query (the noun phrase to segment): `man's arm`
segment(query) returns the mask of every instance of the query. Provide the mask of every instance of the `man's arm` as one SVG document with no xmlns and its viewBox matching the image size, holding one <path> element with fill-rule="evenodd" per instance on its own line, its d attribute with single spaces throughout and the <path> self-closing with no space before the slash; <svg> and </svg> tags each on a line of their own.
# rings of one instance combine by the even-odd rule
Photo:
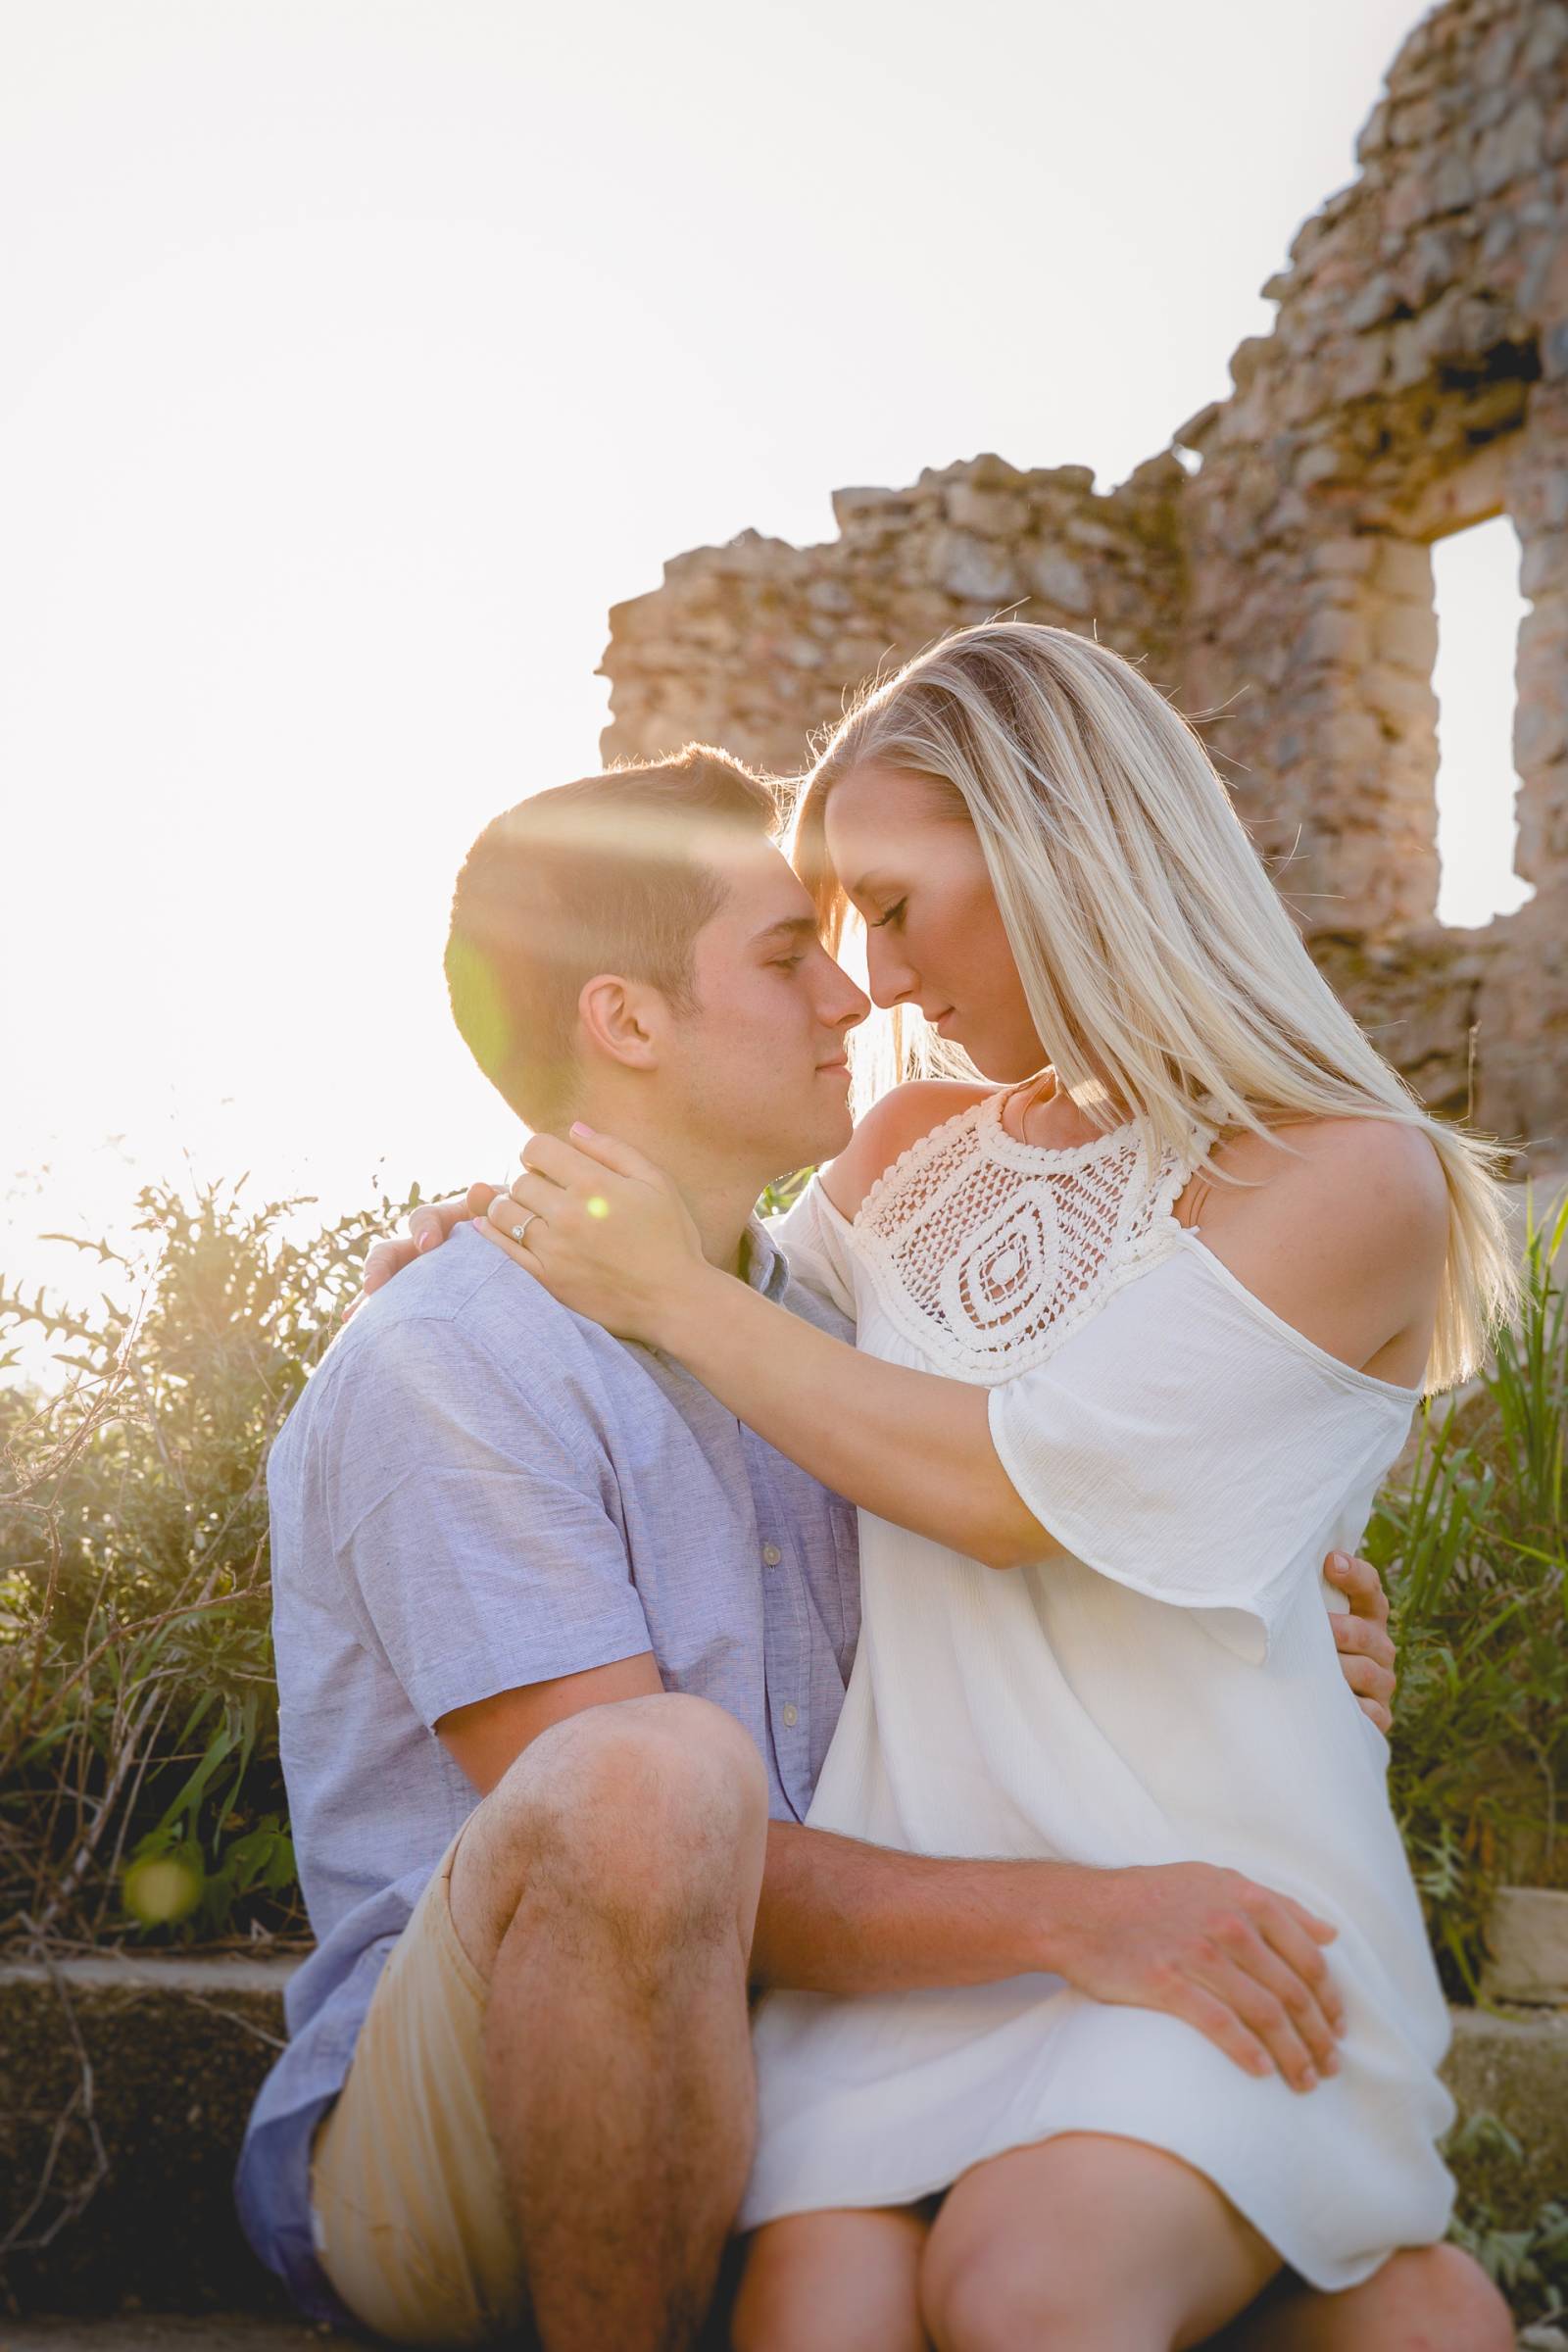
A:
<svg viewBox="0 0 1568 2352">
<path fill-rule="evenodd" d="M 1096 1869 L 1049 1861 L 955 1859 L 909 1855 L 797 1825 L 772 1823 L 753 1950 L 752 1975 L 757 1984 L 843 1995 L 983 1984 L 1037 1971 L 1054 1973 L 1099 2000 L 1158 2009 L 1185 2019 L 1249 2073 L 1279 2071 L 1298 2089 L 1337 2070 L 1335 2046 L 1344 2012 L 1321 1949 L 1338 1932 L 1298 1903 L 1232 1871 L 1199 1863 L 1133 1869 Z"/>
<path fill-rule="evenodd" d="M 1185 2018 L 1250 2074 L 1279 2071 L 1298 2089 L 1336 2067 L 1334 2044 L 1344 2015 L 1320 1948 L 1336 1932 L 1298 1904 L 1234 1873 L 1199 1863 L 1141 1870 L 1098 1870 L 1048 1862 L 917 1857 L 793 1824 L 772 1823 L 750 1969 L 756 1984 L 845 1994 L 982 1984 L 1036 1971 L 1054 1971 L 1101 2000 L 1157 2008 Z M 587 1707 L 658 1693 L 662 1686 L 651 1654 L 515 1689 L 442 1715 L 436 1732 L 483 1797 L 539 1734 Z"/>
<path fill-rule="evenodd" d="M 652 1652 L 529 1686 L 513 1689 L 444 1714 L 435 1724 L 435 1732 L 482 1797 L 488 1794 L 518 1755 L 545 1731 L 591 1706 L 660 1694 L 663 1688 Z"/>
<path fill-rule="evenodd" d="M 1049 1914 L 1064 1903 L 1079 1873 L 1072 1866 L 1034 1861 L 966 1860 L 913 1855 L 795 1824 L 769 1824 L 766 1863 L 752 1957 L 754 1983 L 839 1994 L 870 1993 L 993 1982 L 1042 1968 Z"/>
</svg>

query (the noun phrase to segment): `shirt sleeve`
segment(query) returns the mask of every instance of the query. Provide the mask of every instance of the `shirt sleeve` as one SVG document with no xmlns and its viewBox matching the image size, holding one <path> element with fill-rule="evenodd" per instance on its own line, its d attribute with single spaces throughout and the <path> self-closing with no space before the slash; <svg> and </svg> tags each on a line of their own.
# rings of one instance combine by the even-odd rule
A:
<svg viewBox="0 0 1568 2352">
<path fill-rule="evenodd" d="M 1180 1250 L 1121 1289 L 1039 1366 L 992 1390 L 988 1408 L 991 1436 L 1004 1469 L 1032 1513 L 1063 1548 L 1091 1568 L 1150 1597 L 1202 1613 L 1205 1630 L 1248 1662 L 1260 1663 L 1304 1576 L 1318 1574 L 1349 1492 L 1396 1451 L 1412 1408 L 1401 1393 L 1338 1363 L 1250 1295 L 1200 1246 Z"/>
<path fill-rule="evenodd" d="M 364 1639 L 380 1649 L 424 1724 L 489 1695 L 651 1651 L 653 1644 L 633 1577 L 610 1461 L 586 1415 L 568 1439 L 542 1405 L 498 1370 L 460 1326 L 433 1322 L 391 1324 L 342 1369 L 319 1463 L 337 1564 Z"/>
<path fill-rule="evenodd" d="M 770 1240 L 784 1253 L 792 1278 L 851 1320 L 856 1317 L 851 1224 L 827 1198 L 814 1174 L 789 1209 L 766 1226 Z"/>
</svg>

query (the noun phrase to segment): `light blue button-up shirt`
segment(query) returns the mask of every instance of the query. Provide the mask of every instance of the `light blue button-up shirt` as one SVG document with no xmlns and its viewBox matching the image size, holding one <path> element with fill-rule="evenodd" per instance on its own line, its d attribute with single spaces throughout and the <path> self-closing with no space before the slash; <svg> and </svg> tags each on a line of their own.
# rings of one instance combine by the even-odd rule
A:
<svg viewBox="0 0 1568 2352">
<path fill-rule="evenodd" d="M 577 1317 L 469 1229 L 463 1228 L 361 1308 L 308 1384 L 273 1447 L 269 1473 L 281 1750 L 299 1869 L 317 1947 L 287 1987 L 288 2046 L 262 2086 L 235 2179 L 241 2217 L 255 2249 L 317 2317 L 344 2317 L 315 2258 L 309 2208 L 309 2150 L 315 2128 L 341 2086 L 381 1967 L 442 1854 L 476 1802 L 473 1788 L 432 1729 L 444 1714 L 501 1691 L 652 1651 L 666 1689 L 709 1697 L 744 1724 L 766 1760 L 774 1818 L 803 1818 L 837 1720 L 859 1628 L 856 1513 L 740 1423 L 679 1366 Z M 840 1337 L 852 1327 L 797 1282 L 760 1224 L 752 1223 L 748 1254 L 752 1286 Z"/>
</svg>

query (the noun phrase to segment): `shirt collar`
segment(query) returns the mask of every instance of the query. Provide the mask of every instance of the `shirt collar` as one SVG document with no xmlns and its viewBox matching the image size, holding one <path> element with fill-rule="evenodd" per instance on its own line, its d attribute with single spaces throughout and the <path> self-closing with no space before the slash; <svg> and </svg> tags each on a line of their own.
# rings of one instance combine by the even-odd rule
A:
<svg viewBox="0 0 1568 2352">
<path fill-rule="evenodd" d="M 745 1227 L 746 1249 L 746 1278 L 750 1287 L 775 1302 L 782 1302 L 790 1278 L 787 1260 L 771 1240 L 760 1218 L 754 1214 Z"/>
</svg>

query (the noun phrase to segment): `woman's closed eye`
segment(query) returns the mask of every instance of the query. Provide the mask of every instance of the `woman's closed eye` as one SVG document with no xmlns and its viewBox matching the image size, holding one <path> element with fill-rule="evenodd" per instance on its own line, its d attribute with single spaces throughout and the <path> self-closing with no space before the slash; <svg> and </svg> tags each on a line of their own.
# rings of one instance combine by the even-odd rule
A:
<svg viewBox="0 0 1568 2352">
<path fill-rule="evenodd" d="M 868 923 L 867 928 L 880 928 L 897 923 L 902 920 L 907 903 L 906 897 L 899 900 L 876 921 Z"/>
</svg>

